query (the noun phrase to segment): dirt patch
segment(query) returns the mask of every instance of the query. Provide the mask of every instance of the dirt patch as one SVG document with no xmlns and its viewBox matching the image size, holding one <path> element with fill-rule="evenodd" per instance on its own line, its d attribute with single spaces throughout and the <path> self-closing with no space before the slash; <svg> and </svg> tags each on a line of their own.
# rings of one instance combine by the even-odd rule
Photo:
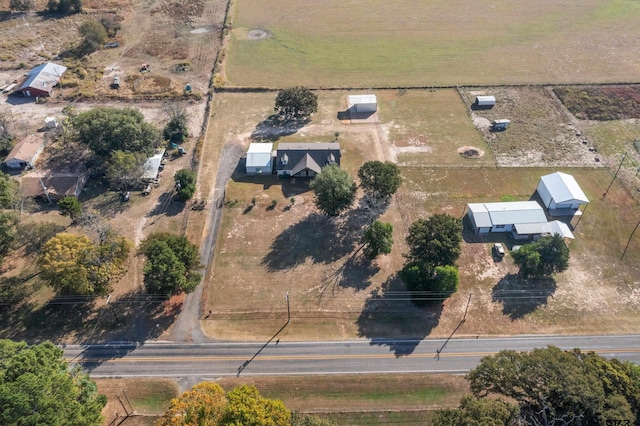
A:
<svg viewBox="0 0 640 426">
<path fill-rule="evenodd" d="M 467 158 L 480 158 L 484 156 L 484 151 L 478 148 L 470 146 L 462 146 L 464 147 L 460 147 L 457 151 L 462 157 Z"/>
<path fill-rule="evenodd" d="M 247 34 L 247 38 L 250 40 L 256 40 L 267 39 L 272 37 L 272 35 L 269 31 L 261 29 L 252 29 L 254 30 L 250 30 Z"/>
</svg>

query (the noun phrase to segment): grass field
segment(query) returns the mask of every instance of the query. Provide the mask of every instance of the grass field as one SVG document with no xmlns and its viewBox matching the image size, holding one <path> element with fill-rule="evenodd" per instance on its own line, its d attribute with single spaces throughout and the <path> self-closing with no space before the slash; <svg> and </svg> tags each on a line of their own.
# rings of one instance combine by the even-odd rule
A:
<svg viewBox="0 0 640 426">
<path fill-rule="evenodd" d="M 298 84 L 316 87 L 390 87 L 414 86 L 636 81 L 637 75 L 635 40 L 640 33 L 640 4 L 633 0 L 589 0 L 578 2 L 547 0 L 531 2 L 525 0 L 470 4 L 463 1 L 428 0 L 417 3 L 413 1 L 353 0 L 347 1 L 325 0 L 303 5 L 290 0 L 237 0 L 226 71 L 231 85 L 282 87 Z M 250 30 L 262 30 L 268 37 L 255 39 Z"/>
<path fill-rule="evenodd" d="M 468 384 L 464 378 L 457 376 L 417 374 L 382 375 L 316 376 L 311 379 L 301 376 L 269 377 L 260 377 L 233 379 L 226 378 L 217 382 L 227 389 L 245 383 L 255 385 L 265 397 L 282 399 L 288 408 L 302 412 L 308 412 L 332 418 L 340 425 L 385 424 L 392 420 L 401 424 L 424 424 L 432 409 L 457 406 L 461 397 L 469 392 Z"/>
</svg>

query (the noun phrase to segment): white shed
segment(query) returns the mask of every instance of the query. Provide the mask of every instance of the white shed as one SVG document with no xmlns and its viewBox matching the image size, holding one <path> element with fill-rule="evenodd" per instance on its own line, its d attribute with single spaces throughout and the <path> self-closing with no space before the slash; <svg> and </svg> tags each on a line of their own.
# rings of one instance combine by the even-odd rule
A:
<svg viewBox="0 0 640 426">
<path fill-rule="evenodd" d="M 251 143 L 247 152 L 245 168 L 247 174 L 272 174 L 272 157 L 273 143 Z"/>
<path fill-rule="evenodd" d="M 477 96 L 475 100 L 475 105 L 485 107 L 490 107 L 494 106 L 496 102 L 496 98 L 493 96 Z"/>
<path fill-rule="evenodd" d="M 377 111 L 377 99 L 376 95 L 370 94 L 366 94 L 364 95 L 354 95 L 348 96 L 348 103 L 349 111 L 359 113 L 373 113 Z"/>
<path fill-rule="evenodd" d="M 561 216 L 565 215 L 570 216 L 580 214 L 580 206 L 589 203 L 588 199 L 572 175 L 560 172 L 552 173 L 541 177 L 537 187 L 537 191 L 545 206 L 549 211 L 552 216 Z"/>
</svg>

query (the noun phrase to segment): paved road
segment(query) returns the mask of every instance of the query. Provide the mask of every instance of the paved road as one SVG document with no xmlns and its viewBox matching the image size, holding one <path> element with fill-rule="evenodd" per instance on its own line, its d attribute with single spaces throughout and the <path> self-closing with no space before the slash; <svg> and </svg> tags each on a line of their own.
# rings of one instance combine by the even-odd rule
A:
<svg viewBox="0 0 640 426">
<path fill-rule="evenodd" d="M 464 373 L 475 366 L 482 356 L 494 354 L 502 349 L 526 350 L 554 345 L 564 349 L 579 347 L 584 351 L 592 350 L 608 358 L 614 357 L 640 364 L 640 335 L 619 335 L 615 336 L 519 336 L 503 338 L 451 339 L 437 357 L 437 351 L 445 344 L 445 339 L 425 339 L 416 345 L 416 341 L 394 340 L 364 340 L 325 342 L 271 342 L 252 360 L 262 345 L 254 343 L 175 343 L 115 344 L 65 347 L 65 356 L 73 362 L 80 362 L 95 377 L 198 377 L 203 379 L 225 376 L 236 376 L 240 370 L 242 375 L 284 375 L 423 372 L 428 373 Z M 390 342 L 396 347 L 405 344 L 415 350 L 409 355 L 398 357 L 388 350 Z"/>
</svg>

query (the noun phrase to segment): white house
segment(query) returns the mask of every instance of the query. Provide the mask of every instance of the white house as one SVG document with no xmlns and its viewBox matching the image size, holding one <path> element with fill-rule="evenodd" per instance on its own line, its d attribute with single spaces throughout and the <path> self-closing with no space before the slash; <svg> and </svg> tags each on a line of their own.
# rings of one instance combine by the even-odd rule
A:
<svg viewBox="0 0 640 426">
<path fill-rule="evenodd" d="M 7 167 L 13 169 L 19 169 L 27 167 L 33 167 L 38 157 L 44 148 L 44 144 L 45 142 L 43 136 L 33 134 L 26 137 L 17 143 L 7 156 L 4 161 Z"/>
<path fill-rule="evenodd" d="M 514 226 L 526 224 L 540 224 L 547 223 L 547 219 L 543 208 L 535 201 L 523 201 L 520 202 L 471 203 L 467 205 L 468 209 L 468 215 L 476 233 L 503 232 L 513 232 L 515 237 L 516 230 Z"/>
<path fill-rule="evenodd" d="M 366 94 L 364 95 L 352 95 L 348 96 L 348 107 L 350 112 L 359 113 L 373 113 L 377 111 L 377 99 L 376 95 L 370 94 Z"/>
<path fill-rule="evenodd" d="M 545 206 L 548 210 L 551 216 L 571 216 L 581 214 L 579 206 L 588 204 L 588 199 L 576 181 L 574 177 L 568 174 L 560 172 L 552 173 L 541 177 L 537 187 L 537 191 Z"/>
<path fill-rule="evenodd" d="M 273 169 L 272 166 L 272 157 L 273 143 L 251 143 L 247 152 L 245 168 L 247 174 L 271 174 Z"/>
</svg>

